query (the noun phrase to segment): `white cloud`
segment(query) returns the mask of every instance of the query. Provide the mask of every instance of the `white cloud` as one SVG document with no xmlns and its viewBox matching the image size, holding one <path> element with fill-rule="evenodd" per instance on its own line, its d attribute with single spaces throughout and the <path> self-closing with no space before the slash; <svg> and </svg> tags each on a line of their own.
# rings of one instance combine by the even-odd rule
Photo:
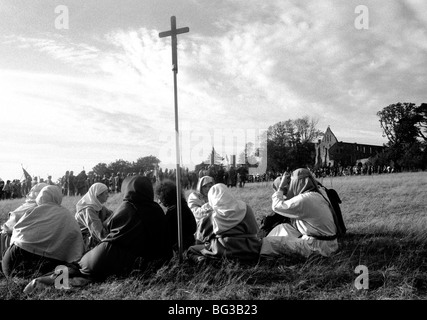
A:
<svg viewBox="0 0 427 320">
<path fill-rule="evenodd" d="M 356 0 L 342 2 L 332 1 L 243 1 L 223 2 L 215 15 L 201 14 L 208 17 L 201 27 L 191 27 L 190 33 L 178 35 L 178 91 L 180 124 L 183 131 L 210 130 L 217 128 L 265 128 L 280 121 L 309 115 L 320 120 L 318 126 L 322 131 L 329 124 L 339 139 L 348 132 L 356 137 L 381 140 L 381 133 L 375 113 L 389 104 L 400 101 L 425 102 L 426 65 L 426 21 L 423 15 L 424 1 L 408 0 L 404 4 L 386 1 L 366 1 L 370 16 L 369 30 L 357 30 L 354 26 Z M 174 144 L 174 138 L 170 142 L 160 141 L 166 136 L 174 136 L 173 74 L 171 70 L 171 55 L 170 38 L 158 38 L 158 31 L 137 24 L 133 27 L 79 38 L 49 33 L 34 35 L 9 35 L 2 38 L 3 45 L 44 59 L 47 65 L 45 73 L 28 70 L 0 70 L 0 104 L 13 106 L 6 120 L 0 118 L 0 125 L 6 126 L 24 142 L 22 131 L 25 126 L 37 133 L 31 139 L 39 138 L 53 145 L 65 140 L 85 151 L 85 157 L 104 159 L 112 149 L 105 147 L 105 140 L 118 151 L 110 156 L 121 159 L 120 154 L 135 155 L 126 146 L 157 152 L 166 145 Z M 49 127 L 55 138 L 43 133 L 40 126 Z M 96 149 L 96 144 L 104 145 L 104 149 Z M 51 61 L 60 65 L 49 65 Z"/>
</svg>

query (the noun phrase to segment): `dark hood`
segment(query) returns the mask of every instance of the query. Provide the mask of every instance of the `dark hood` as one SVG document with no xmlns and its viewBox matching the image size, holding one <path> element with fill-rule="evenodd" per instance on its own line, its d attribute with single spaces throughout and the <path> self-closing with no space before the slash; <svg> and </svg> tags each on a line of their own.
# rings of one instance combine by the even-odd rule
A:
<svg viewBox="0 0 427 320">
<path fill-rule="evenodd" d="M 130 176 L 125 178 L 122 184 L 122 191 L 124 195 L 123 201 L 129 202 L 137 206 L 140 204 L 150 203 L 154 201 L 154 192 L 151 180 L 149 178 L 138 175 Z"/>
</svg>

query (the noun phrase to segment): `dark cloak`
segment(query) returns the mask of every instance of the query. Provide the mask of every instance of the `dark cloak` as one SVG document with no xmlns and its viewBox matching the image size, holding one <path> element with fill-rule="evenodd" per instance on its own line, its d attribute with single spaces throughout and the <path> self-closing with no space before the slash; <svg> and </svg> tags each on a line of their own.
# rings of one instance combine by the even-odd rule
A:
<svg viewBox="0 0 427 320">
<path fill-rule="evenodd" d="M 170 245 L 166 224 L 166 217 L 161 207 L 154 200 L 154 193 L 151 181 L 146 177 L 137 175 L 125 178 L 122 184 L 122 191 L 124 195 L 123 201 L 110 218 L 108 224 L 109 233 L 101 243 L 83 256 L 80 262 L 81 272 L 94 277 L 106 276 L 112 274 L 116 274 L 128 271 L 132 266 L 137 258 L 141 258 L 147 262 L 157 260 L 166 260 L 172 257 L 172 249 Z"/>
</svg>

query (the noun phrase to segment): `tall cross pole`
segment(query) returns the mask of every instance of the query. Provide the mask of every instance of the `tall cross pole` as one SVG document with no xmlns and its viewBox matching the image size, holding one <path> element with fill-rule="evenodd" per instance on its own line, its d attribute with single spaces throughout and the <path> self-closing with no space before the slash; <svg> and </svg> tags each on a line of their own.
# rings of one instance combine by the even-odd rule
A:
<svg viewBox="0 0 427 320">
<path fill-rule="evenodd" d="M 160 38 L 171 36 L 172 42 L 172 69 L 174 77 L 174 94 L 175 116 L 176 149 L 176 173 L 177 205 L 178 237 L 178 241 L 179 261 L 182 262 L 183 243 L 182 226 L 181 189 L 181 174 L 180 161 L 179 138 L 178 113 L 177 84 L 178 63 L 177 58 L 177 34 L 189 32 L 189 28 L 187 27 L 176 29 L 176 20 L 175 16 L 171 16 L 171 29 L 172 30 L 158 33 Z"/>
</svg>

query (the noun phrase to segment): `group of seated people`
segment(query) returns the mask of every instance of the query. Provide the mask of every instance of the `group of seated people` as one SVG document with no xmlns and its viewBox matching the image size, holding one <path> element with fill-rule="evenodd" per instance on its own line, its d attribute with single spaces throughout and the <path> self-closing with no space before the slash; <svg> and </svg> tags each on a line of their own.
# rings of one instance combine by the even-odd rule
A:
<svg viewBox="0 0 427 320">
<path fill-rule="evenodd" d="M 108 188 L 102 183 L 94 183 L 76 205 L 75 215 L 61 205 L 63 192 L 57 186 L 40 183 L 31 189 L 24 204 L 10 213 L 8 221 L 2 226 L 1 241 L 2 271 L 6 277 L 17 275 L 32 276 L 37 273 L 54 278 L 53 270 L 61 264 L 69 268 L 69 276 L 85 279 L 89 282 L 102 280 L 111 275 L 129 274 L 138 260 L 139 267 L 153 263 L 160 266 L 170 260 L 179 249 L 176 183 L 170 180 L 164 180 L 153 186 L 152 181 L 143 175 L 128 176 L 122 183 L 122 201 L 114 212 L 106 208 L 105 204 L 108 198 Z M 264 235 L 260 236 L 260 229 L 251 206 L 235 197 L 231 190 L 221 183 L 216 183 L 209 175 L 199 179 L 196 190 L 189 194 L 187 201 L 181 194 L 182 249 L 191 261 L 204 261 L 228 259 L 242 261 L 257 261 L 261 256 L 272 257 L 295 253 L 308 257 L 315 253 L 328 257 L 338 249 L 336 230 L 330 203 L 321 193 L 316 182 L 308 169 L 299 169 L 276 179 L 273 184 L 275 191 L 272 196 L 272 213 L 263 220 Z"/>
</svg>

